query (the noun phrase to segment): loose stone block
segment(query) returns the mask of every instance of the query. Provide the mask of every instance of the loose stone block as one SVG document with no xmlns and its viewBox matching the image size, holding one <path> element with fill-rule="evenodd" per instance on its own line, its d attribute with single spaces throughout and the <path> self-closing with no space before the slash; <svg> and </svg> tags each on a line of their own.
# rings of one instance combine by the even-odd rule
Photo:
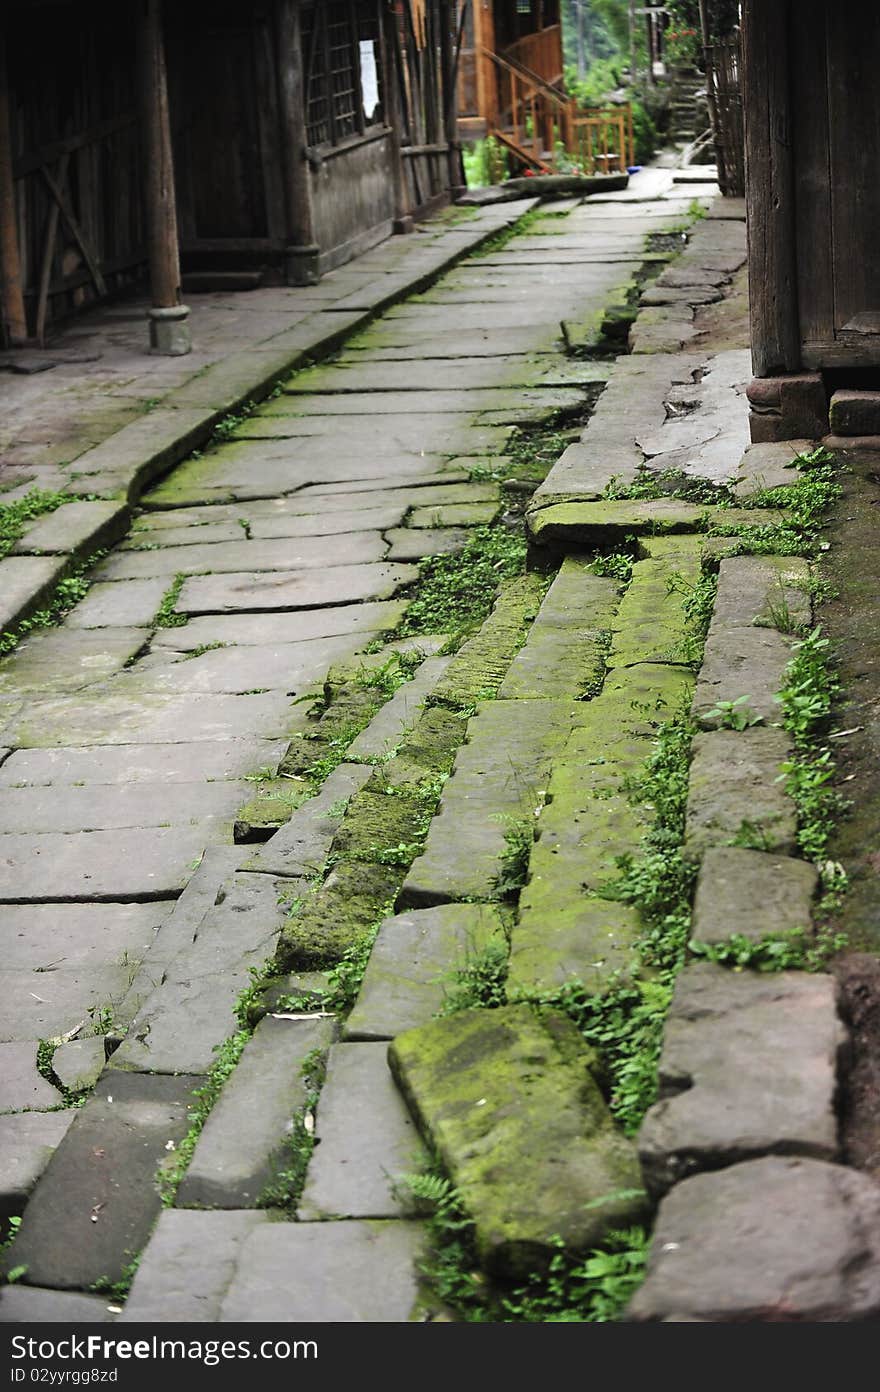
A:
<svg viewBox="0 0 880 1392">
<path fill-rule="evenodd" d="M 87 1091 L 94 1086 L 104 1067 L 106 1057 L 104 1037 L 95 1036 L 87 1039 L 69 1041 L 60 1045 L 55 1051 L 52 1058 L 52 1070 L 63 1086 L 71 1092 Z"/>
<path fill-rule="evenodd" d="M 542 799 L 554 751 L 563 743 L 573 721 L 572 703 L 567 701 L 532 700 L 486 702 L 468 725 L 469 742 L 458 751 L 452 776 L 442 792 L 439 814 L 433 819 L 423 853 L 415 861 L 401 891 L 401 903 L 409 907 L 425 907 L 452 899 L 495 898 L 506 845 L 505 834 L 513 824 L 531 826 Z"/>
<path fill-rule="evenodd" d="M 98 572 L 102 579 L 118 581 L 162 575 L 232 574 L 268 572 L 276 575 L 294 570 L 332 567 L 333 560 L 344 557 L 347 566 L 362 565 L 382 560 L 386 549 L 379 532 L 354 532 L 330 542 L 322 537 L 306 537 L 208 543 L 165 547 L 149 552 L 119 551 L 102 564 Z"/>
<path fill-rule="evenodd" d="M 50 1112 L 28 1112 L 0 1116 L 0 1220 L 20 1215 L 30 1194 L 53 1153 L 64 1137 L 76 1114 L 72 1109 Z"/>
<path fill-rule="evenodd" d="M 119 1281 L 132 1257 L 143 1246 L 162 1205 L 155 1178 L 159 1165 L 169 1160 L 169 1141 L 178 1144 L 186 1134 L 191 1093 L 203 1080 L 191 1076 L 149 1077 L 117 1074 L 105 1074 L 92 1098 L 77 1114 L 61 1145 L 56 1149 L 30 1201 L 14 1244 L 6 1255 L 4 1266 L 25 1265 L 27 1283 L 67 1289 L 88 1288 L 99 1280 Z"/>
<path fill-rule="evenodd" d="M 544 599 L 523 646 L 514 658 L 498 693 L 500 699 L 542 698 L 566 696 L 578 697 L 595 686 L 604 671 L 603 635 L 609 630 L 618 604 L 619 587 L 613 580 L 592 574 L 589 563 L 571 555 L 565 559 Z"/>
<path fill-rule="evenodd" d="M 646 1183 L 653 1194 L 662 1193 L 695 1170 L 714 1169 L 765 1154 L 801 1154 L 832 1161 L 838 1154 L 837 1121 L 834 1108 L 838 1062 L 848 1036 L 837 1014 L 835 981 L 831 976 L 805 973 L 737 973 L 710 963 L 689 964 L 678 976 L 666 1026 L 659 1070 L 659 1099 L 646 1116 L 637 1140 Z"/>
<path fill-rule="evenodd" d="M 860 1322 L 876 1320 L 880 1307 L 880 1192 L 874 1180 L 854 1170 L 812 1159 L 769 1157 L 734 1165 L 717 1173 L 696 1176 L 676 1186 L 660 1204 L 645 1281 L 627 1309 L 632 1321 L 682 1320 L 716 1322 Z"/>
<path fill-rule="evenodd" d="M 454 971 L 493 942 L 506 948 L 503 922 L 497 908 L 484 904 L 448 904 L 401 914 L 385 920 L 374 943 L 358 997 L 342 1032 L 345 1040 L 369 1040 L 390 1039 L 402 1032 L 428 1022 L 442 1007 L 446 991 L 454 980 Z"/>
<path fill-rule="evenodd" d="M 423 1169 L 426 1158 L 421 1141 L 389 1070 L 385 1043 L 342 1043 L 330 1050 L 326 1078 L 317 1107 L 316 1142 L 298 1212 L 301 1221 L 335 1218 L 370 1218 L 399 1217 L 414 1208 L 405 1187 L 398 1184 L 399 1176 Z"/>
<path fill-rule="evenodd" d="M 795 807 L 779 779 L 784 762 L 790 757 L 791 745 L 785 731 L 757 726 L 742 731 L 719 730 L 695 736 L 689 782 L 684 853 L 689 859 L 698 860 L 710 847 L 737 845 L 752 847 L 785 855 L 795 854 L 797 821 Z"/>
<path fill-rule="evenodd" d="M 0 1044 L 0 1113 L 41 1110 L 59 1106 L 63 1099 L 58 1090 L 40 1074 L 37 1068 L 37 1040 L 25 1042 L 8 1042 Z"/>
<path fill-rule="evenodd" d="M 285 1143 L 292 1131 L 294 1115 L 307 1104 L 308 1086 L 301 1069 L 311 1051 L 328 1049 L 335 1033 L 335 1022 L 329 1019 L 289 1020 L 267 1016 L 261 1020 L 207 1120 L 196 1145 L 195 1152 L 177 1194 L 176 1205 L 236 1209 L 256 1208 L 262 1192 L 284 1165 Z"/>
<path fill-rule="evenodd" d="M 479 1258 L 494 1273 L 515 1278 L 551 1261 L 559 1236 L 569 1251 L 582 1252 L 597 1244 L 608 1230 L 637 1220 L 644 1208 L 638 1162 L 633 1146 L 617 1131 L 589 1069 L 593 1060 L 574 1024 L 552 1010 L 538 1014 L 525 1005 L 462 1012 L 398 1036 L 388 1048 L 391 1067 L 426 1139 L 435 1147 L 475 1224 Z"/>
<path fill-rule="evenodd" d="M 319 793 L 303 804 L 269 840 L 262 849 L 245 861 L 244 866 L 246 870 L 283 876 L 312 876 L 324 867 L 333 839 L 340 826 L 351 797 L 362 788 L 372 774 L 372 767 L 345 763 L 337 766 L 325 781 Z"/>
<path fill-rule="evenodd" d="M 330 1223 L 276 1223 L 260 1229 L 244 1240 L 236 1272 L 220 1308 L 220 1323 L 406 1322 L 416 1317 L 419 1298 L 418 1263 L 422 1253 L 422 1229 L 418 1223 L 399 1221 L 345 1221 Z"/>
<path fill-rule="evenodd" d="M 830 404 L 829 423 L 831 433 L 844 436 L 880 435 L 880 392 L 868 390 L 847 390 L 839 389 L 833 393 Z"/>
<path fill-rule="evenodd" d="M 650 500 L 619 500 L 596 502 L 549 502 L 530 511 L 527 516 L 527 526 L 536 545 L 556 547 L 612 548 L 624 545 L 628 536 L 641 534 L 688 532 L 706 529 L 707 521 L 720 530 L 776 525 L 783 515 L 771 509 L 715 509 L 670 498 Z"/>
<path fill-rule="evenodd" d="M 819 883 L 818 871 L 813 865 L 795 858 L 776 856 L 761 851 L 728 847 L 709 848 L 704 855 L 698 878 L 694 906 L 692 936 L 698 943 L 720 944 L 736 934 L 758 941 L 769 935 L 810 929 L 813 902 Z"/>
<path fill-rule="evenodd" d="M 362 943 L 366 935 L 387 911 L 398 890 L 399 872 L 382 865 L 343 861 L 336 866 L 323 884 L 284 924 L 278 946 L 278 963 L 282 970 L 311 970 L 331 966 L 341 960 L 346 952 Z"/>
<path fill-rule="evenodd" d="M 630 667 L 640 663 L 681 663 L 687 658 L 685 645 L 687 626 L 679 575 L 686 586 L 696 584 L 700 575 L 699 555 L 682 553 L 672 557 L 640 560 L 633 567 L 631 580 L 621 600 L 614 624 L 614 631 L 607 660 L 610 668 Z"/>
<path fill-rule="evenodd" d="M 167 1209 L 162 1212 L 141 1259 L 119 1323 L 164 1323 L 216 1322 L 225 1296 L 234 1277 L 241 1247 L 252 1233 L 265 1231 L 270 1215 L 259 1211 L 206 1212 Z"/>
<path fill-rule="evenodd" d="M 101 1322 L 113 1322 L 117 1317 L 118 1310 L 111 1309 L 113 1303 L 110 1297 L 13 1285 L 0 1288 L 0 1323 L 30 1324 L 43 1323 L 69 1323 L 81 1326 Z"/>
<path fill-rule="evenodd" d="M 739 556 L 720 560 L 718 575 L 718 585 L 710 628 L 710 635 L 736 628 L 755 626 L 779 629 L 784 632 L 795 632 L 811 622 L 812 612 L 808 589 L 810 577 L 810 565 L 798 557 L 770 556 Z"/>
</svg>

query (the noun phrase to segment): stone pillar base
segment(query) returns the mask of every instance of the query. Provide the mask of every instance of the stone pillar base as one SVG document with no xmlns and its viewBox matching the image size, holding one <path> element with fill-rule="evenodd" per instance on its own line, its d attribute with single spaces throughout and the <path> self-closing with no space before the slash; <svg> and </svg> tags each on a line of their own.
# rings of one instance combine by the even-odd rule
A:
<svg viewBox="0 0 880 1392">
<path fill-rule="evenodd" d="M 285 248 L 285 283 L 290 286 L 307 286 L 319 284 L 320 279 L 319 263 L 320 249 L 316 243 L 306 245 L 290 245 Z"/>
<path fill-rule="evenodd" d="M 415 227 L 413 216 L 407 215 L 400 218 L 395 218 L 392 223 L 392 233 L 395 235 L 404 235 L 412 233 Z"/>
<path fill-rule="evenodd" d="M 820 373 L 801 373 L 753 379 L 746 391 L 750 406 L 750 431 L 753 444 L 797 439 L 820 439 L 828 432 L 828 402 L 824 384 Z"/>
<path fill-rule="evenodd" d="M 168 307 L 152 307 L 149 312 L 150 338 L 150 351 L 155 354 L 171 356 L 180 356 L 188 354 L 192 348 L 191 330 L 188 323 L 189 307 L 185 305 Z"/>
</svg>

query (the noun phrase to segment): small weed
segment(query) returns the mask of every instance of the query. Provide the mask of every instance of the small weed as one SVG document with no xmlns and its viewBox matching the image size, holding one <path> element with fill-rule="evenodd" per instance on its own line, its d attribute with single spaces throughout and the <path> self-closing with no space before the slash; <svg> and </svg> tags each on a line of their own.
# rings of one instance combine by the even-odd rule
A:
<svg viewBox="0 0 880 1392">
<path fill-rule="evenodd" d="M 534 841 L 534 821 L 530 819 L 518 819 L 503 815 L 492 819 L 507 824 L 504 836 L 505 847 L 501 857 L 501 865 L 495 880 L 496 893 L 501 898 L 513 898 L 526 883 L 531 852 Z"/>
<path fill-rule="evenodd" d="M 176 1194 L 194 1152 L 196 1144 L 206 1121 L 225 1083 L 234 1070 L 250 1037 L 250 1031 L 243 1028 L 228 1038 L 215 1049 L 216 1058 L 202 1087 L 195 1090 L 194 1095 L 198 1101 L 190 1116 L 190 1125 L 186 1135 L 177 1147 L 172 1165 L 160 1167 L 157 1180 L 165 1207 L 173 1205 Z"/>
<path fill-rule="evenodd" d="M 508 971 L 508 945 L 496 939 L 479 948 L 471 946 L 467 949 L 464 962 L 455 970 L 452 983 L 444 992 L 444 1002 L 439 1014 L 445 1017 L 467 1009 L 479 1007 L 491 1009 L 503 1006 L 507 1001 L 505 984 Z"/>
<path fill-rule="evenodd" d="M 192 660 L 201 656 L 208 652 L 230 646 L 227 642 L 221 641 L 212 642 L 198 645 L 183 656 L 182 661 Z"/>
<path fill-rule="evenodd" d="M 692 954 L 719 964 L 730 966 L 735 970 L 751 969 L 763 973 L 787 970 L 801 970 L 812 972 L 824 971 L 830 959 L 846 945 L 846 935 L 824 928 L 815 934 L 806 928 L 796 928 L 753 939 L 738 933 L 720 943 L 708 944 L 696 941 L 689 942 L 689 950 Z"/>
<path fill-rule="evenodd" d="M 315 1111 L 326 1072 L 326 1053 L 318 1048 L 310 1052 L 303 1061 L 300 1072 L 305 1084 L 305 1100 L 292 1119 L 276 1174 L 259 1195 L 256 1208 L 284 1209 L 291 1212 L 295 1209 L 301 1195 L 309 1162 L 315 1145 L 314 1130 Z"/>
<path fill-rule="evenodd" d="M 113 1301 L 124 1301 L 129 1293 L 140 1262 L 140 1256 L 135 1256 L 126 1266 L 119 1280 L 112 1282 L 106 1277 L 98 1279 L 90 1288 L 93 1292 L 105 1295 Z"/>
<path fill-rule="evenodd" d="M 252 535 L 251 524 L 249 520 L 245 518 L 239 518 L 238 521 L 239 526 L 243 529 L 245 539 L 250 540 L 252 539 Z"/>
<path fill-rule="evenodd" d="M 465 547 L 458 553 L 433 557 L 422 563 L 420 577 L 400 629 L 400 635 L 437 632 L 466 634 L 478 627 L 490 613 L 501 582 L 526 572 L 526 542 L 521 534 L 502 527 L 480 527 L 474 529 Z"/>
<path fill-rule="evenodd" d="M 667 593 L 682 595 L 682 608 L 685 624 L 685 633 L 677 645 L 674 654 L 676 659 L 697 669 L 702 661 L 705 642 L 714 607 L 717 590 L 717 576 L 709 573 L 701 574 L 694 583 L 677 571 L 667 580 Z"/>
<path fill-rule="evenodd" d="M 763 723 L 763 717 L 756 713 L 746 704 L 750 698 L 746 695 L 742 695 L 732 700 L 716 702 L 715 706 L 705 713 L 704 719 L 717 721 L 717 728 L 743 731 L 753 726 Z"/>
<path fill-rule="evenodd" d="M 597 556 L 593 561 L 591 567 L 594 573 L 599 576 L 607 576 L 623 583 L 628 583 L 632 575 L 633 557 L 625 553 L 618 552 Z"/>
<path fill-rule="evenodd" d="M 46 607 L 32 614 L 26 619 L 18 621 L 14 630 L 0 633 L 0 656 L 13 650 L 22 639 L 32 632 L 55 624 L 88 593 L 92 581 L 88 573 L 105 555 L 106 551 L 98 551 L 75 566 L 69 575 L 58 583 Z"/>
</svg>

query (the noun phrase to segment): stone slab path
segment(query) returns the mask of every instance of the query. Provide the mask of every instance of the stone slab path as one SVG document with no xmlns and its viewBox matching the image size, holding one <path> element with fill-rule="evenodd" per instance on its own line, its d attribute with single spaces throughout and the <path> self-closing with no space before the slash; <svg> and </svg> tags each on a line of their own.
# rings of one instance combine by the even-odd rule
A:
<svg viewBox="0 0 880 1392">
<path fill-rule="evenodd" d="M 479 1257 L 493 1273 L 515 1278 L 552 1254 L 557 1232 L 579 1251 L 647 1214 L 641 1176 L 660 1205 L 658 1249 L 631 1319 L 762 1317 L 773 1296 L 744 1278 L 731 1295 L 700 1279 L 704 1248 L 719 1266 L 738 1229 L 714 1217 L 713 1195 L 750 1223 L 756 1184 L 793 1186 L 786 1213 L 795 1230 L 816 1193 L 827 1201 L 828 1298 L 805 1289 L 798 1309 L 874 1311 L 846 1282 L 849 1259 L 877 1263 L 873 1228 L 860 1244 L 847 1216 L 859 1186 L 841 1167 L 833 1100 L 847 1039 L 831 977 L 733 975 L 715 964 L 688 964 L 675 989 L 660 1066 L 661 1094 L 634 1142 L 613 1123 L 596 1058 L 567 1017 L 535 1013 L 520 999 L 577 978 L 594 994 L 637 975 L 638 912 L 601 894 L 618 857 L 636 848 L 650 818 L 622 793 L 652 749 L 658 720 L 687 704 L 698 721 L 684 851 L 698 866 L 695 938 L 710 944 L 725 930 L 756 932 L 809 914 L 816 872 L 795 857 L 793 806 L 775 776 L 789 744 L 768 722 L 792 645 L 774 621 L 781 607 L 809 619 L 802 565 L 723 555 L 704 668 L 695 686 L 680 593 L 700 581 L 704 505 L 602 498 L 645 468 L 750 486 L 785 460 L 744 452 L 746 365 L 734 319 L 744 242 L 741 216 L 709 217 L 650 289 L 617 362 L 590 353 L 658 255 L 644 243 L 690 209 L 673 185 L 670 197 L 640 202 L 616 195 L 546 209 L 522 235 L 437 277 L 450 248 L 376 249 L 304 308 L 337 326 L 337 358 L 307 369 L 144 492 L 127 538 L 96 567 L 94 588 L 56 630 L 25 641 L 0 667 L 0 899 L 5 944 L 1 1211 L 24 1216 L 5 1261 L 20 1281 L 0 1294 L 0 1319 L 80 1318 L 97 1285 L 133 1282 L 122 1321 L 394 1321 L 437 1316 L 417 1278 L 426 1236 L 404 1179 L 436 1146 L 474 1216 Z M 410 600 L 422 557 L 456 550 L 512 505 L 517 431 L 561 415 L 589 416 L 564 439 L 529 514 L 538 570 L 503 587 L 484 626 L 452 655 L 439 635 L 388 643 Z M 221 358 L 208 381 L 183 384 L 171 410 L 188 431 L 235 398 L 237 363 Z M 497 1011 L 454 1011 L 449 999 L 475 963 L 503 959 L 514 999 Z M 100 443 L 78 459 L 95 492 L 146 487 L 160 464 L 138 464 L 126 482 Z M 595 574 L 582 550 L 628 539 L 636 555 L 627 579 Z M 746 680 L 764 726 L 718 729 L 717 701 L 735 700 Z M 296 345 L 265 306 L 267 378 Z M 786 1060 L 762 1109 L 751 1106 L 769 1057 Z M 681 1225 L 697 1258 L 666 1278 Z M 480 231 L 448 229 L 465 253 L 493 226 L 483 209 Z M 757 817 L 763 849 L 728 844 Z M 537 1143 L 551 1115 L 563 1168 Z M 752 924 L 742 882 L 763 896 L 761 924 Z M 182 458 L 181 432 L 164 450 L 162 468 Z M 493 212 L 502 231 L 530 205 Z M 419 290 L 363 327 L 406 288 Z M 751 516 L 728 509 L 728 530 Z"/>
</svg>

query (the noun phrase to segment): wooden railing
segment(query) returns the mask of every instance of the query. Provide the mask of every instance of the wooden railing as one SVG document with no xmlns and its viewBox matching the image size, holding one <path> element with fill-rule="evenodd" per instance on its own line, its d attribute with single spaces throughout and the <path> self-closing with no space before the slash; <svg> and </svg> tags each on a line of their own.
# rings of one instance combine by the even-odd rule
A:
<svg viewBox="0 0 880 1392">
<path fill-rule="evenodd" d="M 558 24 L 525 36 L 503 50 L 501 56 L 529 70 L 549 83 L 555 83 L 561 79 L 561 32 Z"/>
<path fill-rule="evenodd" d="M 581 109 L 573 120 L 573 141 L 569 152 L 585 174 L 623 172 L 634 163 L 634 148 L 632 110 L 630 103 L 619 105 Z"/>
</svg>

